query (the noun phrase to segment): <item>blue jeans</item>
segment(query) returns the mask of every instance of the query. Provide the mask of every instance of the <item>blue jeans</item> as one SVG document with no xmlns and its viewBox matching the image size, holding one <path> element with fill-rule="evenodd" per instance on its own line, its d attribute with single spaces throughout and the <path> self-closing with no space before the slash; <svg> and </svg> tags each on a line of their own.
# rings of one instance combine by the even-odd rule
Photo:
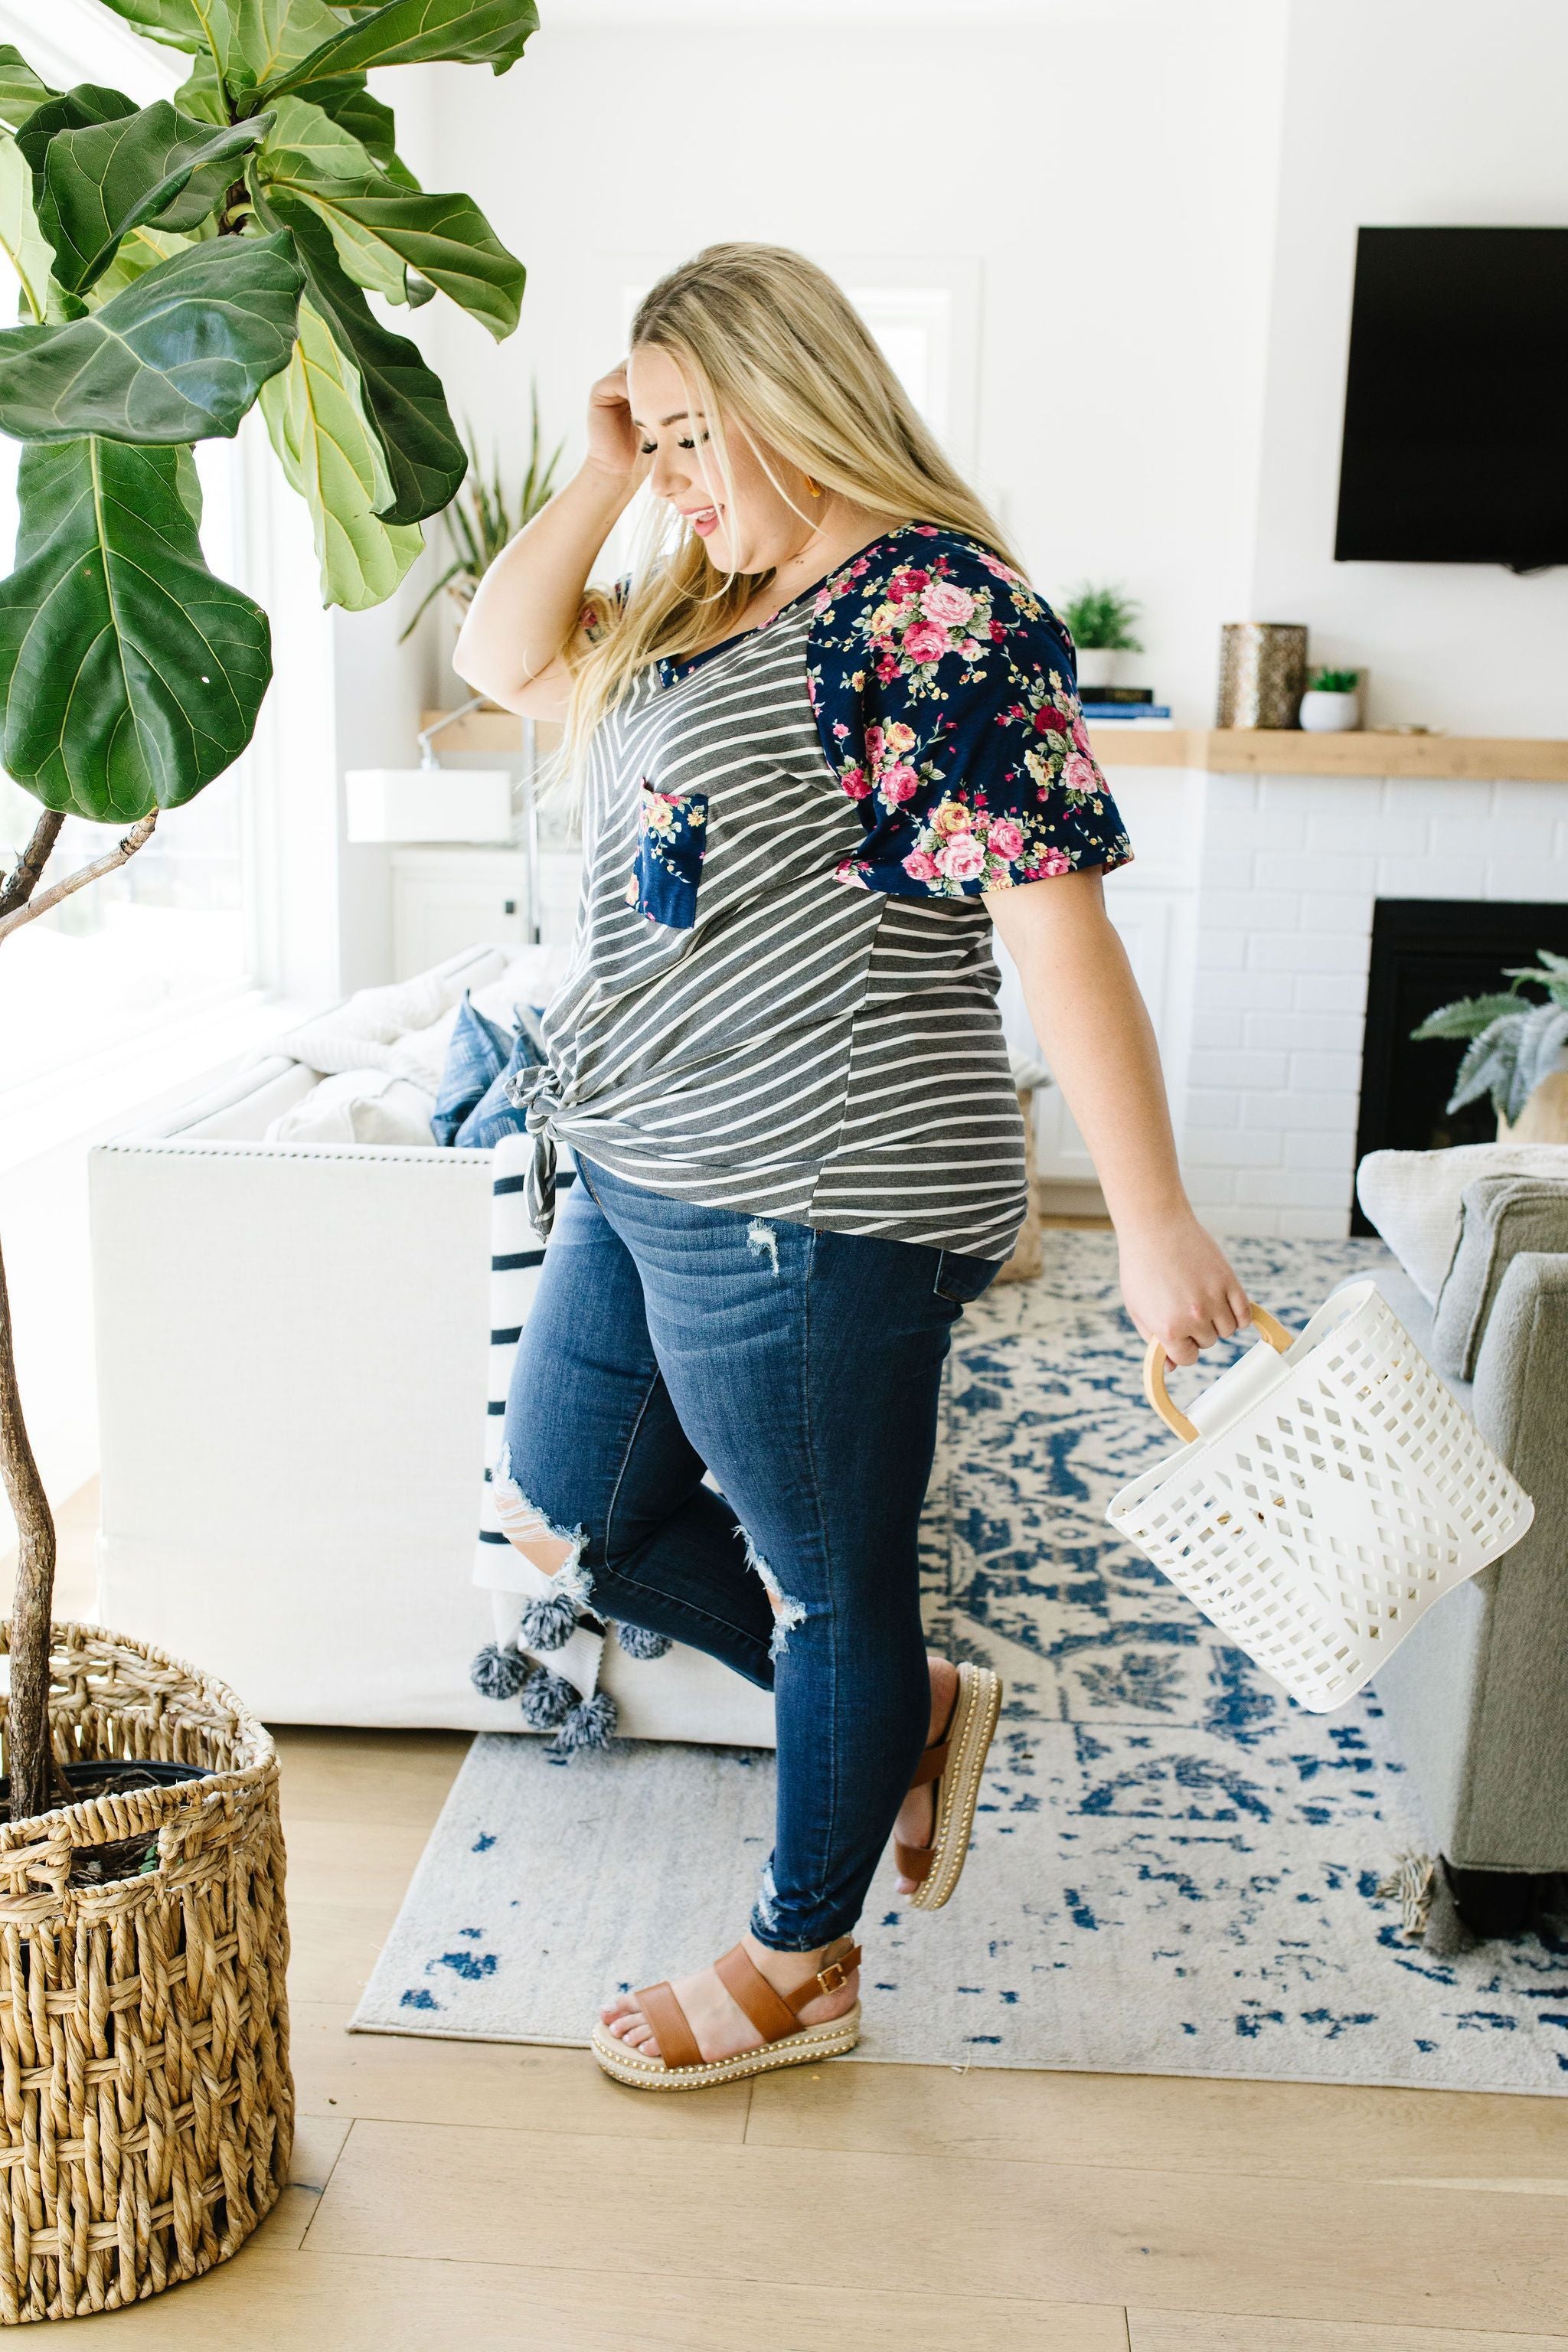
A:
<svg viewBox="0 0 1568 2352">
<path fill-rule="evenodd" d="M 901 1242 L 847 1235 L 679 1202 L 580 1161 L 580 1181 L 563 1195 L 518 1357 L 506 1417 L 506 1469 L 521 1497 L 577 1549 L 569 1588 L 595 1612 L 699 1646 L 775 1696 L 778 1789 L 774 1849 L 750 1923 L 760 1941 L 780 1950 L 812 1950 L 853 1928 L 928 1733 L 931 1695 L 919 1604 L 917 1528 L 933 1456 L 940 1376 L 953 1321 L 996 1274 L 997 1263 Z"/>
</svg>

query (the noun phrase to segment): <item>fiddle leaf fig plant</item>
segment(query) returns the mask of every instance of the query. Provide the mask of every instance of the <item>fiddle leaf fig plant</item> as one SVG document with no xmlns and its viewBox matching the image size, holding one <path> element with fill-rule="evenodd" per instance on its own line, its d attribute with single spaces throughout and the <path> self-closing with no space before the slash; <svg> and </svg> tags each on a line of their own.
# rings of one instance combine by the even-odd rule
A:
<svg viewBox="0 0 1568 2352">
<path fill-rule="evenodd" d="M 325 603 L 360 610 L 389 598 L 424 551 L 423 522 L 449 508 L 468 464 L 437 373 L 371 302 L 411 309 L 444 294 L 501 339 L 517 326 L 525 273 L 468 195 L 426 192 L 396 152 L 394 112 L 365 84 L 371 68 L 414 63 L 516 64 L 538 19 L 531 0 L 105 0 L 130 26 L 190 59 L 175 95 L 145 106 L 110 87 L 50 88 L 15 47 L 0 44 L 0 244 L 20 286 L 19 323 L 0 330 L 0 430 L 22 443 L 15 569 L 0 584 L 0 765 L 42 804 L 33 835 L 0 887 L 0 940 L 138 853 L 160 820 L 228 770 L 248 743 L 270 678 L 270 628 L 260 606 L 206 566 L 194 444 L 234 435 L 257 405 L 287 478 L 310 509 Z M 0 1464 L 20 1538 L 6 1739 L 13 1818 L 37 1813 L 56 1798 L 46 1709 L 54 1531 L 22 1418 L 0 1265 Z M 66 815 L 129 828 L 107 853 L 56 880 L 47 872 Z"/>
</svg>

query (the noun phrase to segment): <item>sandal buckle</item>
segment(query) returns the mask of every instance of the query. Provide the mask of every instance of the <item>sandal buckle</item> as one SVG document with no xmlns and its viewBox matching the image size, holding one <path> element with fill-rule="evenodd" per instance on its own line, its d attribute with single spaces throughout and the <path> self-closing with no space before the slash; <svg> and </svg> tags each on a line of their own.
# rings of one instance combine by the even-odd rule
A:
<svg viewBox="0 0 1568 2352">
<path fill-rule="evenodd" d="M 843 1987 L 847 1979 L 848 1971 L 840 1960 L 833 1960 L 817 1972 L 816 1981 L 821 1991 L 825 1994 L 835 1992 Z"/>
</svg>

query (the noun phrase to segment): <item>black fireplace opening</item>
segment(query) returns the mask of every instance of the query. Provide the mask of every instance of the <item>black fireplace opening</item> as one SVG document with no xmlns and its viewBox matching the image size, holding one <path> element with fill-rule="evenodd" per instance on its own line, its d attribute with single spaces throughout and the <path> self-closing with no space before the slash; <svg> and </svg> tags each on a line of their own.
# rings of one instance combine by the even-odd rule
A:
<svg viewBox="0 0 1568 2352">
<path fill-rule="evenodd" d="M 1422 1150 L 1496 1140 L 1497 1119 L 1489 1097 L 1451 1114 L 1446 1109 L 1465 1046 L 1458 1041 L 1411 1041 L 1411 1033 L 1433 1011 L 1458 999 L 1507 989 L 1506 970 L 1535 963 L 1542 948 L 1568 955 L 1568 903 L 1413 900 L 1378 900 L 1374 906 L 1356 1157 L 1382 1149 Z M 1364 1236 L 1373 1231 L 1352 1196 L 1352 1232 Z"/>
</svg>

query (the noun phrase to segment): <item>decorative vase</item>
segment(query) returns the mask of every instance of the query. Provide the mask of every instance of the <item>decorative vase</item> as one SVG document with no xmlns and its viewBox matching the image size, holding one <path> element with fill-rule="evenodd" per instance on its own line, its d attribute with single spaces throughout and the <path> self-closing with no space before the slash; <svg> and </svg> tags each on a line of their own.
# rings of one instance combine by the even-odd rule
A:
<svg viewBox="0 0 1568 2352">
<path fill-rule="evenodd" d="M 1568 1067 L 1549 1073 L 1531 1092 L 1517 1121 L 1511 1125 L 1500 1115 L 1498 1129 L 1498 1141 L 1525 1144 L 1568 1144 Z"/>
<path fill-rule="evenodd" d="M 1294 729 L 1306 681 L 1308 632 L 1305 625 L 1249 622 L 1223 625 L 1221 671 L 1215 725 L 1217 729 Z"/>
<path fill-rule="evenodd" d="M 1310 689 L 1302 697 L 1300 708 L 1300 725 L 1305 731 L 1326 732 L 1352 731 L 1360 726 L 1360 697 L 1358 691 L 1342 692 Z"/>
<path fill-rule="evenodd" d="M 1077 650 L 1077 681 L 1080 692 L 1114 684 L 1118 655 L 1115 648 L 1079 646 Z"/>
<path fill-rule="evenodd" d="M 49 1718 L 55 1761 L 79 1784 L 89 1759 L 200 1767 L 200 1778 L 91 1795 L 21 1822 L 0 1822 L 0 2050 L 7 2092 L 0 2131 L 0 2325 L 67 2318 L 122 2307 L 204 2273 L 234 2253 L 276 2202 L 286 2182 L 294 2126 L 285 1984 L 288 1948 L 277 1752 L 270 1737 L 225 1685 L 150 1646 L 96 1627 L 58 1622 L 51 1629 Z"/>
</svg>

